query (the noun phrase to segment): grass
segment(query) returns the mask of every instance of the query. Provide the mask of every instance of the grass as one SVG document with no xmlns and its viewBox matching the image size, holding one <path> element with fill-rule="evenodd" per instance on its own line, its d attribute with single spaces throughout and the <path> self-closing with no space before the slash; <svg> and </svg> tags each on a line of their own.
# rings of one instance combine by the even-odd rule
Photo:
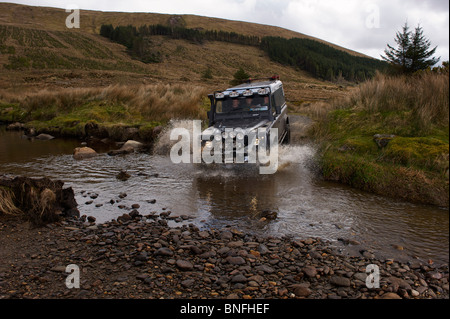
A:
<svg viewBox="0 0 450 319">
<path fill-rule="evenodd" d="M 346 98 L 336 100 L 331 103 L 310 107 L 309 114 L 317 120 L 312 132 L 321 145 L 321 165 L 323 174 L 326 179 L 339 181 L 364 190 L 423 203 L 448 206 L 449 179 L 449 79 L 447 70 L 442 73 L 425 72 L 411 77 L 391 77 L 379 74 L 376 78 L 363 84 Z M 374 140 L 374 134 L 391 134 L 396 135 L 385 148 L 379 148 Z"/>
<path fill-rule="evenodd" d="M 192 15 L 177 15 L 150 13 L 101 12 L 99 11 L 81 10 L 80 14 L 81 18 L 80 30 L 85 33 L 99 34 L 101 26 L 104 24 L 120 25 L 125 26 L 130 24 L 136 26 L 156 24 L 168 25 L 174 17 L 179 21 L 178 25 L 182 25 L 187 28 L 195 28 L 207 30 L 219 30 L 247 35 L 257 36 L 261 37 L 266 36 L 280 36 L 288 39 L 293 37 L 314 39 L 355 55 L 360 56 L 364 56 L 362 54 L 327 42 L 307 35 L 286 29 L 265 24 L 259 24 L 251 23 Z M 37 7 L 6 3 L 0 3 L 0 20 L 7 24 L 12 24 L 19 23 L 23 25 L 34 25 L 38 22 L 41 27 L 45 29 L 59 31 L 67 30 L 65 26 L 65 20 L 68 15 L 62 7 L 62 9 L 42 7 Z"/>
<path fill-rule="evenodd" d="M 11 190 L 5 187 L 1 186 L 0 187 L 0 214 L 11 215 L 17 215 L 21 213 L 20 209 L 15 206 L 13 198 L 14 196 Z"/>
<path fill-rule="evenodd" d="M 84 130 L 86 123 L 97 123 L 110 130 L 119 126 L 140 128 L 143 135 L 156 126 L 163 125 L 172 119 L 206 119 L 205 104 L 206 89 L 198 86 L 177 84 L 173 85 L 166 84 L 153 85 L 129 86 L 117 85 L 109 86 L 105 88 L 77 89 L 63 89 L 56 91 L 43 91 L 25 96 L 9 94 L 0 95 L 0 121 L 11 122 L 17 121 L 26 122 L 28 127 L 33 127 L 39 132 L 43 131 L 66 136 L 81 136 L 85 134 Z"/>
</svg>

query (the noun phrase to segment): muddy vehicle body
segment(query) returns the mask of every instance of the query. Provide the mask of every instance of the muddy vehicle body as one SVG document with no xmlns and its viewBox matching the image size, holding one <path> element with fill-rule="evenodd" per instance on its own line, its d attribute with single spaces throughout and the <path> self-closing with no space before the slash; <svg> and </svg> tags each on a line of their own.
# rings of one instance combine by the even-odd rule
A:
<svg viewBox="0 0 450 319">
<path fill-rule="evenodd" d="M 290 135 L 289 118 L 287 112 L 287 107 L 282 83 L 277 76 L 268 79 L 258 80 L 252 80 L 240 85 L 221 91 L 217 91 L 209 95 L 211 102 L 211 108 L 208 113 L 209 127 L 202 134 L 202 150 L 210 150 L 214 148 L 216 153 L 221 152 L 223 163 L 236 163 L 239 157 L 237 154 L 243 155 L 244 162 L 249 162 L 249 155 L 252 150 L 256 151 L 263 146 L 268 150 L 271 143 L 289 143 Z"/>
</svg>

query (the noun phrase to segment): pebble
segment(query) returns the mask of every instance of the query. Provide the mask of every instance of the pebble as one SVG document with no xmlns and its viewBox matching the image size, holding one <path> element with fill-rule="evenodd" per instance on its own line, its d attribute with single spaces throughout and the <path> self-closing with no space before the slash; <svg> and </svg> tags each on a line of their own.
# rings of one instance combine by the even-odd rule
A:
<svg viewBox="0 0 450 319">
<path fill-rule="evenodd" d="M 0 274 L 1 291 L 0 298 L 10 298 L 8 291 L 14 291 L 15 298 L 70 298 L 74 296 L 71 292 L 58 294 L 59 276 L 65 275 L 66 260 L 73 260 L 82 265 L 82 276 L 81 289 L 83 298 L 126 298 L 130 296 L 137 298 L 171 298 L 175 297 L 253 299 L 279 298 L 344 299 L 394 299 L 411 298 L 420 299 L 437 298 L 448 299 L 448 268 L 426 263 L 405 263 L 395 260 L 367 260 L 368 254 L 374 254 L 366 250 L 356 256 L 346 256 L 331 248 L 328 242 L 312 238 L 302 239 L 263 237 L 245 233 L 229 227 L 222 229 L 199 229 L 194 224 L 167 227 L 168 210 L 161 217 L 155 212 L 147 215 L 151 223 L 135 209 L 134 213 L 124 214 L 115 221 L 93 225 L 89 217 L 70 221 L 40 230 L 41 234 L 29 255 L 16 262 L 7 261 L 16 265 Z M 366 287 L 366 266 L 372 263 L 379 265 L 381 273 L 380 288 L 370 289 Z M 27 274 L 34 274 L 37 269 L 42 269 L 38 280 L 28 280 Z M 21 285 L 24 281 L 28 282 L 26 288 Z"/>
<path fill-rule="evenodd" d="M 344 287 L 350 287 L 350 283 L 351 284 L 349 279 L 341 276 L 333 276 L 332 278 L 331 276 L 330 283 L 332 283 L 334 285 Z"/>
<path fill-rule="evenodd" d="M 176 265 L 180 270 L 185 271 L 193 270 L 194 267 L 191 262 L 184 260 L 177 260 L 176 263 Z"/>
</svg>

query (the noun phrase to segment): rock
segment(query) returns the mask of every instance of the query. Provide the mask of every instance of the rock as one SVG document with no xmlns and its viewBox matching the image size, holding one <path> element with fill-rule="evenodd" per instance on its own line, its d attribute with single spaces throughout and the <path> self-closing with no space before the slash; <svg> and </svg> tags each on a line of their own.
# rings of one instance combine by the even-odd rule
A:
<svg viewBox="0 0 450 319">
<path fill-rule="evenodd" d="M 136 279 L 143 281 L 145 281 L 148 277 L 149 279 L 149 275 L 146 273 L 142 273 L 137 275 L 136 274 Z"/>
<path fill-rule="evenodd" d="M 247 282 L 247 278 L 243 275 L 242 274 L 238 274 L 234 276 L 233 276 L 231 280 L 232 283 L 243 283 Z"/>
<path fill-rule="evenodd" d="M 129 214 L 132 219 L 138 218 L 143 216 L 141 214 L 140 216 L 139 210 L 138 212 L 135 208 L 134 210 L 132 210 Z"/>
<path fill-rule="evenodd" d="M 380 299 L 402 299 L 399 295 L 395 293 L 389 292 L 390 293 L 386 293 L 380 297 L 382 298 Z"/>
<path fill-rule="evenodd" d="M 275 272 L 275 270 L 271 267 L 267 265 L 263 265 L 265 264 L 257 266 L 254 268 L 259 271 L 263 271 L 265 273 L 271 274 Z"/>
<path fill-rule="evenodd" d="M 226 258 L 226 261 L 231 264 L 236 265 L 242 265 L 246 263 L 244 259 L 241 257 L 237 256 L 237 257 L 230 256 Z"/>
<path fill-rule="evenodd" d="M 126 154 L 129 154 L 134 152 L 137 150 L 138 150 L 143 147 L 143 144 L 139 142 L 132 140 L 128 140 L 127 142 L 123 144 L 121 148 L 117 150 L 113 150 L 107 153 L 109 154 L 107 155 L 114 156 Z"/>
<path fill-rule="evenodd" d="M 396 287 L 404 289 L 410 291 L 411 289 L 410 283 L 409 285 L 404 279 L 391 276 L 392 277 L 387 278 L 387 280 L 386 281 Z"/>
<path fill-rule="evenodd" d="M 188 279 L 183 281 L 182 280 L 181 284 L 184 288 L 188 288 L 192 286 L 195 282 L 195 280 L 193 279 Z"/>
<path fill-rule="evenodd" d="M 180 270 L 184 271 L 188 271 L 193 270 L 194 267 L 193 266 L 189 261 L 183 260 L 178 260 L 176 261 L 176 265 Z"/>
<path fill-rule="evenodd" d="M 72 188 L 63 188 L 64 182 L 57 180 L 51 180 L 48 178 L 35 179 L 24 177 L 6 178 L 0 177 L 0 207 L 4 205 L 6 201 L 6 207 L 10 206 L 26 213 L 22 215 L 35 225 L 44 225 L 58 221 L 63 217 L 79 217 L 80 214 L 77 208 L 78 205 L 75 199 L 75 195 Z M 2 197 L 3 193 L 2 191 L 10 193 L 13 199 L 10 203 Z M 15 213 L 13 210 L 11 213 Z"/>
<path fill-rule="evenodd" d="M 307 297 L 313 292 L 308 288 L 300 285 L 295 288 L 294 293 L 297 297 Z"/>
<path fill-rule="evenodd" d="M 87 147 L 79 147 L 74 149 L 73 158 L 77 160 L 87 159 L 90 158 L 94 157 L 98 155 L 94 149 Z"/>
<path fill-rule="evenodd" d="M 132 217 L 128 214 L 124 214 L 120 216 L 117 219 L 117 221 L 126 222 L 132 219 Z"/>
<path fill-rule="evenodd" d="M 394 135 L 381 134 L 377 134 L 373 136 L 373 139 L 379 148 L 381 149 L 387 146 L 390 141 L 396 136 Z"/>
<path fill-rule="evenodd" d="M 189 247 L 191 252 L 195 255 L 199 255 L 202 254 L 202 250 L 198 247 L 194 245 L 193 245 Z"/>
<path fill-rule="evenodd" d="M 9 124 L 6 129 L 7 130 L 20 130 L 24 129 L 24 124 L 17 122 L 15 123 Z"/>
<path fill-rule="evenodd" d="M 269 253 L 270 251 L 264 244 L 260 244 L 258 247 L 258 252 L 262 255 Z"/>
<path fill-rule="evenodd" d="M 144 145 L 143 143 L 136 141 L 132 140 L 128 140 L 122 147 L 123 148 L 129 148 L 138 149 L 143 147 Z"/>
<path fill-rule="evenodd" d="M 66 270 L 66 266 L 56 266 L 52 268 L 51 271 L 56 272 L 65 272 Z"/>
<path fill-rule="evenodd" d="M 54 139 L 55 137 L 51 135 L 47 134 L 40 134 L 34 138 L 36 138 L 36 139 L 45 141 Z"/>
<path fill-rule="evenodd" d="M 24 132 L 27 138 L 28 137 L 30 138 L 36 136 L 37 133 L 36 132 L 35 128 L 29 127 L 31 128 L 25 128 L 25 132 Z"/>
<path fill-rule="evenodd" d="M 368 275 L 365 273 L 355 273 L 353 276 L 354 278 L 363 282 L 367 282 L 366 281 Z"/>
<path fill-rule="evenodd" d="M 336 286 L 343 287 L 350 287 L 351 282 L 350 281 L 348 278 L 340 276 L 334 276 L 330 278 L 330 283 Z"/>
<path fill-rule="evenodd" d="M 263 217 L 266 220 L 275 220 L 278 216 L 277 212 L 274 212 L 267 210 L 258 214 L 257 216 L 262 219 Z"/>
<path fill-rule="evenodd" d="M 233 234 L 229 231 L 223 231 L 222 233 L 221 231 L 220 238 L 223 240 L 231 240 L 233 238 Z"/>
<path fill-rule="evenodd" d="M 307 276 L 311 278 L 316 276 L 317 275 L 317 271 L 315 267 L 311 266 L 305 266 L 302 270 Z"/>
<path fill-rule="evenodd" d="M 198 235 L 203 239 L 205 239 L 209 237 L 209 232 L 207 231 L 202 231 L 198 232 Z"/>
<path fill-rule="evenodd" d="M 148 260 L 148 256 L 146 252 L 142 252 L 136 256 L 136 260 L 143 262 L 147 261 Z"/>
<path fill-rule="evenodd" d="M 128 172 L 122 170 L 122 171 L 119 172 L 116 176 L 117 179 L 123 181 L 124 181 L 128 180 L 131 176 L 131 175 L 127 173 Z"/>
</svg>

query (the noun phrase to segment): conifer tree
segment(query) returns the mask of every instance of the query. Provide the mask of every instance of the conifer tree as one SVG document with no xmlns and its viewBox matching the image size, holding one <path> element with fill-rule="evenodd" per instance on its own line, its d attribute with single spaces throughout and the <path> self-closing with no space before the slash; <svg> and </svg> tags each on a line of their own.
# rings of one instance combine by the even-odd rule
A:
<svg viewBox="0 0 450 319">
<path fill-rule="evenodd" d="M 417 71 L 426 69 L 436 64 L 441 58 L 432 58 L 437 48 L 430 49 L 431 45 L 430 40 L 426 39 L 423 33 L 423 29 L 420 25 L 415 28 L 414 32 L 411 32 L 407 23 L 404 24 L 402 32 L 397 32 L 395 40 L 397 44 L 397 48 L 392 47 L 391 45 L 387 44 L 387 49 L 385 49 L 385 56 L 381 56 L 382 59 L 390 63 L 394 70 L 400 73 L 413 73 Z"/>
</svg>

